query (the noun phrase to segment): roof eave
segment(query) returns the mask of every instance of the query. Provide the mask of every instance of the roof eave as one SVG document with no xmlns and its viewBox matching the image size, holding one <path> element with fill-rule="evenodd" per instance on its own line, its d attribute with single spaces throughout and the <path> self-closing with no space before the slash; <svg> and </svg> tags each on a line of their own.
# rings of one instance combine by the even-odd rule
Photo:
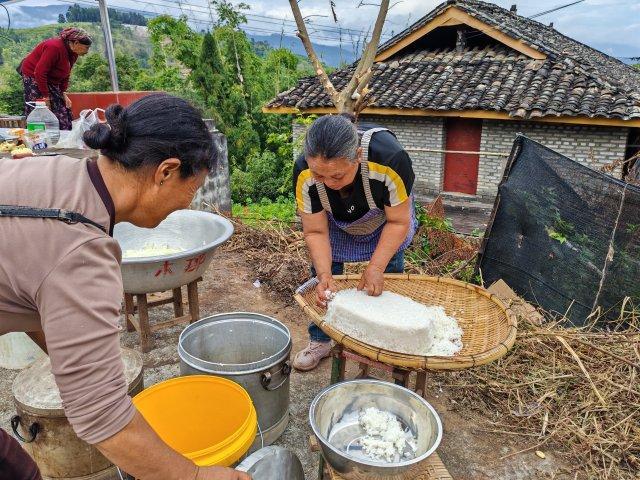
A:
<svg viewBox="0 0 640 480">
<path fill-rule="evenodd" d="M 505 112 L 500 112 L 488 110 L 433 110 L 386 108 L 370 107 L 365 109 L 360 113 L 373 115 L 398 116 L 441 117 L 453 117 L 472 118 L 492 120 L 525 121 L 540 123 L 550 123 L 584 125 L 617 127 L 640 128 L 640 117 L 627 119 L 618 118 L 575 116 L 543 116 L 534 118 L 514 117 Z M 266 106 L 262 108 L 263 113 L 274 114 L 324 114 L 337 113 L 336 107 L 318 107 L 303 109 L 292 107 L 282 106 L 272 107 Z"/>
</svg>

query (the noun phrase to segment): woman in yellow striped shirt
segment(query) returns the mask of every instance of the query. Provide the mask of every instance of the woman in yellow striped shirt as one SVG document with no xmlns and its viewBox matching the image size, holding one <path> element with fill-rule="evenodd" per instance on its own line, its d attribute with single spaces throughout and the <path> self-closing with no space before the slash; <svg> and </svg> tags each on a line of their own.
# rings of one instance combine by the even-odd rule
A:
<svg viewBox="0 0 640 480">
<path fill-rule="evenodd" d="M 383 273 L 401 273 L 404 269 L 404 249 L 410 244 L 417 226 L 411 193 L 415 177 L 408 154 L 389 130 L 373 124 L 355 123 L 353 118 L 345 115 L 329 115 L 317 119 L 310 127 L 306 134 L 303 153 L 297 160 L 294 167 L 294 188 L 298 211 L 301 216 L 305 239 L 313 262 L 312 273 L 318 280 L 316 290 L 318 303 L 326 305 L 325 291 L 335 291 L 334 275 L 343 274 L 344 262 L 369 261 L 359 286 L 371 295 L 381 295 L 384 284 Z M 295 356 L 294 365 L 298 370 L 306 371 L 315 368 L 321 360 L 329 355 L 330 339 L 314 323 L 309 326 L 310 344 Z"/>
</svg>

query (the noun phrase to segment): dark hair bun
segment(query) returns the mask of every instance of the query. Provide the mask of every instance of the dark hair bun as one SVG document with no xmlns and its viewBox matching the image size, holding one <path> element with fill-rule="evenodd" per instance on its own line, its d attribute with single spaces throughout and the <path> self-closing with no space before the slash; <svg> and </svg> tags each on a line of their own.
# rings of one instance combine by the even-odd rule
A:
<svg viewBox="0 0 640 480">
<path fill-rule="evenodd" d="M 108 150 L 118 152 L 123 150 L 126 144 L 126 111 L 120 104 L 112 104 L 105 110 L 105 117 L 108 123 L 101 123 L 95 124 L 87 131 L 83 135 L 83 139 L 86 145 L 93 149 Z"/>
<path fill-rule="evenodd" d="M 83 137 L 84 143 L 90 148 L 98 150 L 101 150 L 108 147 L 110 141 L 111 133 L 109 126 L 103 123 L 98 123 L 93 125 L 90 129 L 84 132 Z"/>
</svg>

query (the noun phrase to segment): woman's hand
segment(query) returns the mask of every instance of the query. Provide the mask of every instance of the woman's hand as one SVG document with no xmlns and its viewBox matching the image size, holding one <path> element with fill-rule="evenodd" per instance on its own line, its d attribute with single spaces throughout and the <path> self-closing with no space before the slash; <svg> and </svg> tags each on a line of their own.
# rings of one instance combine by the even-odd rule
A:
<svg viewBox="0 0 640 480">
<path fill-rule="evenodd" d="M 333 278 L 331 274 L 318 275 L 319 284 L 316 287 L 316 302 L 319 307 L 326 307 L 328 300 L 326 296 L 326 291 L 328 290 L 335 293 L 337 291 L 337 287 Z"/>
<path fill-rule="evenodd" d="M 360 282 L 358 286 L 358 290 L 366 290 L 369 295 L 374 296 L 378 296 L 382 293 L 384 285 L 384 270 L 376 266 L 369 264 L 362 275 Z"/>
<path fill-rule="evenodd" d="M 64 96 L 65 104 L 67 108 L 71 108 L 72 106 L 72 102 L 66 93 L 64 93 Z"/>
<path fill-rule="evenodd" d="M 251 480 L 251 476 L 249 474 L 229 468 L 214 466 L 212 467 L 200 467 L 195 480 Z"/>
</svg>

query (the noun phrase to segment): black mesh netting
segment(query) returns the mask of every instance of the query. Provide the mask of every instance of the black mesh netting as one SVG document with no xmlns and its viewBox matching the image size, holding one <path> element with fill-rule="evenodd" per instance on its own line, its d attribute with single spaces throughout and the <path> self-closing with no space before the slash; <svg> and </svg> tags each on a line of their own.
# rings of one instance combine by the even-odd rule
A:
<svg viewBox="0 0 640 480">
<path fill-rule="evenodd" d="M 635 306 L 640 305 L 640 188 L 588 168 L 523 136 L 518 136 L 516 140 L 499 189 L 494 219 L 488 227 L 486 239 L 479 257 L 479 265 L 486 285 L 501 278 L 523 297 L 549 311 L 564 314 L 573 324 L 582 325 L 597 306 L 605 318 L 617 317 L 625 297 L 630 297 Z"/>
</svg>

